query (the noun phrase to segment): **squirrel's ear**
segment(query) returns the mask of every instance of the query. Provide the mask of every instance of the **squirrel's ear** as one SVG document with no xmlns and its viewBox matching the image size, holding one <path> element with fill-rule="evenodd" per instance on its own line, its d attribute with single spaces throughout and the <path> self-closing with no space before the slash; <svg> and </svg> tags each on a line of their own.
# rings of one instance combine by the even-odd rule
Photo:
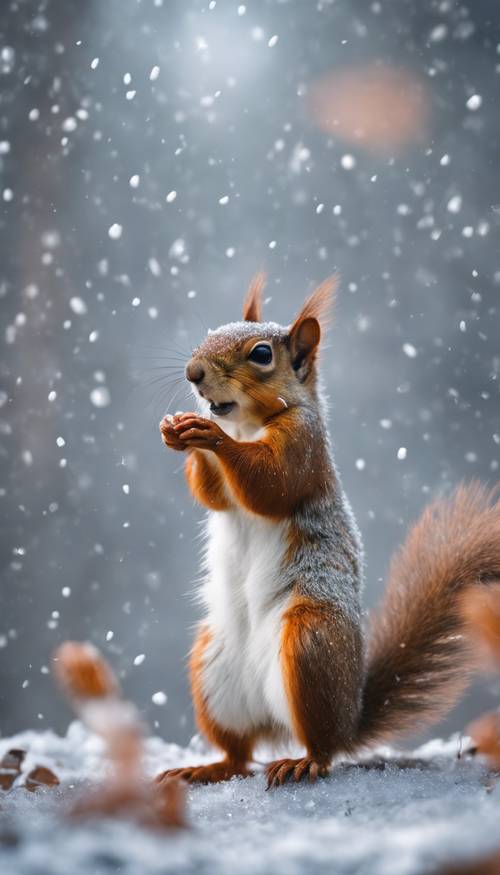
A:
<svg viewBox="0 0 500 875">
<path fill-rule="evenodd" d="M 323 330 L 327 328 L 332 314 L 339 282 L 339 274 L 335 273 L 323 281 L 306 300 L 301 310 L 297 316 L 292 326 L 292 331 L 298 323 L 309 317 L 313 317 L 319 322 L 320 326 Z"/>
<path fill-rule="evenodd" d="M 313 317 L 308 317 L 293 324 L 290 334 L 290 349 L 293 369 L 296 371 L 300 379 L 303 380 L 307 377 L 316 351 L 320 341 L 321 333 L 320 325 L 317 319 Z"/>
<path fill-rule="evenodd" d="M 262 292 L 266 283 L 266 277 L 263 272 L 259 272 L 252 277 L 245 299 L 243 309 L 243 320 L 253 322 L 262 322 Z"/>
<path fill-rule="evenodd" d="M 294 370 L 303 372 L 303 380 L 307 375 L 309 368 L 304 366 L 312 361 L 320 341 L 322 329 L 326 329 L 331 315 L 338 285 L 338 273 L 324 280 L 306 300 L 290 329 L 290 347 L 292 359 L 292 365 Z"/>
</svg>

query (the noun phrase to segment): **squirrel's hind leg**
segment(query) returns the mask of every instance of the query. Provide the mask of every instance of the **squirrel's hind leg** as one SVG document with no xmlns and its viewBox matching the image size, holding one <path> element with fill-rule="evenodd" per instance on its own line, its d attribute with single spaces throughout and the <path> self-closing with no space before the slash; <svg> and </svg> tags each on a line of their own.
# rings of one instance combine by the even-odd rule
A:
<svg viewBox="0 0 500 875">
<path fill-rule="evenodd" d="M 269 787 L 278 786 L 291 779 L 297 781 L 326 776 L 333 754 L 349 751 L 353 744 L 359 719 L 360 693 L 362 686 L 362 639 L 360 627 L 336 605 L 305 596 L 297 595 L 285 613 L 283 619 L 280 655 L 284 685 L 295 737 L 306 749 L 308 755 L 299 759 L 285 759 L 272 762 L 265 768 Z"/>
<path fill-rule="evenodd" d="M 212 633 L 208 627 L 202 626 L 199 631 L 192 650 L 190 660 L 190 673 L 193 703 L 197 725 L 207 740 L 224 753 L 224 759 L 208 764 L 167 770 L 157 776 L 156 781 L 161 782 L 169 778 L 176 777 L 191 783 L 209 784 L 229 780 L 234 776 L 245 777 L 252 775 L 248 765 L 252 758 L 255 737 L 253 733 L 241 734 L 221 726 L 211 715 L 202 689 L 202 676 L 205 663 L 205 652 L 212 638 Z"/>
</svg>

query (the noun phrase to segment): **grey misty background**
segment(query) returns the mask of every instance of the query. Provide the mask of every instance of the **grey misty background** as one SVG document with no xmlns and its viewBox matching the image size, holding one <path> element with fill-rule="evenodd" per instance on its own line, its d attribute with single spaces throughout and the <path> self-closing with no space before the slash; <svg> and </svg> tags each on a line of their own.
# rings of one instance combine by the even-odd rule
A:
<svg viewBox="0 0 500 875">
<path fill-rule="evenodd" d="M 500 338 L 499 159 L 500 8 L 495 0 L 400 0 L 316 2 L 193 2 L 189 0 L 4 0 L 0 13 L 0 94 L 1 496 L 0 726 L 4 735 L 27 726 L 65 728 L 69 715 L 47 672 L 53 647 L 67 637 L 92 639 L 108 655 L 151 726 L 168 739 L 185 743 L 193 730 L 185 659 L 198 610 L 190 595 L 198 570 L 201 510 L 189 499 L 181 471 L 182 458 L 164 450 L 156 425 L 164 412 L 193 407 L 174 369 L 209 327 L 238 318 L 246 285 L 255 269 L 265 266 L 269 275 L 267 315 L 288 324 L 306 292 L 338 267 L 343 289 L 323 362 L 337 461 L 365 540 L 367 566 L 366 607 L 376 604 L 391 553 L 429 497 L 465 478 L 498 479 Z M 377 151 L 315 125 L 307 104 L 310 85 L 325 72 L 376 63 L 408 71 L 424 84 L 429 108 L 425 125 L 404 149 Z M 499 692 L 486 683 L 478 687 L 439 730 L 457 729 Z M 169 696 L 164 707 L 151 702 L 157 690 Z M 121 237 L 108 235 L 112 225 L 121 225 Z"/>
</svg>

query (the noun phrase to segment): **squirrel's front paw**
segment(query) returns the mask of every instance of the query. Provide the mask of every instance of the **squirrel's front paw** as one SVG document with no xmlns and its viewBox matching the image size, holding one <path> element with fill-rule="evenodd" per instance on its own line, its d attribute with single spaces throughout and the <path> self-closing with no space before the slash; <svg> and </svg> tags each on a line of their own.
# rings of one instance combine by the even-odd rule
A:
<svg viewBox="0 0 500 875">
<path fill-rule="evenodd" d="M 185 448 L 214 449 L 221 444 L 226 436 L 220 427 L 213 421 L 199 416 L 195 414 L 186 414 L 175 422 L 174 429 Z"/>
<path fill-rule="evenodd" d="M 187 448 L 185 442 L 181 441 L 174 427 L 175 418 L 167 415 L 161 421 L 159 426 L 163 441 L 167 447 L 179 451 L 185 451 Z"/>
</svg>

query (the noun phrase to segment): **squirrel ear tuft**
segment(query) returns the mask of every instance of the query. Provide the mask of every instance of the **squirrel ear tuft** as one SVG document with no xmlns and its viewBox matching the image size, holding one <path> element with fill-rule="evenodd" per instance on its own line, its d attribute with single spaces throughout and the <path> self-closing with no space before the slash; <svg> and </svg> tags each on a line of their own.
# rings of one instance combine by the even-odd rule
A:
<svg viewBox="0 0 500 875">
<path fill-rule="evenodd" d="M 317 320 L 322 330 L 324 330 L 328 327 L 332 314 L 339 282 L 339 273 L 334 273 L 320 284 L 306 300 L 301 310 L 297 316 L 292 326 L 291 333 L 299 323 L 308 318 L 313 318 Z"/>
<path fill-rule="evenodd" d="M 262 322 L 262 292 L 266 283 L 266 275 L 262 271 L 257 273 L 252 277 L 245 299 L 243 309 L 243 320 L 253 322 Z"/>
<path fill-rule="evenodd" d="M 335 274 L 323 281 L 307 299 L 292 325 L 290 331 L 290 347 L 293 367 L 304 380 L 310 370 L 308 366 L 312 361 L 320 341 L 322 329 L 326 329 L 332 310 L 338 285 L 338 274 Z"/>
</svg>

